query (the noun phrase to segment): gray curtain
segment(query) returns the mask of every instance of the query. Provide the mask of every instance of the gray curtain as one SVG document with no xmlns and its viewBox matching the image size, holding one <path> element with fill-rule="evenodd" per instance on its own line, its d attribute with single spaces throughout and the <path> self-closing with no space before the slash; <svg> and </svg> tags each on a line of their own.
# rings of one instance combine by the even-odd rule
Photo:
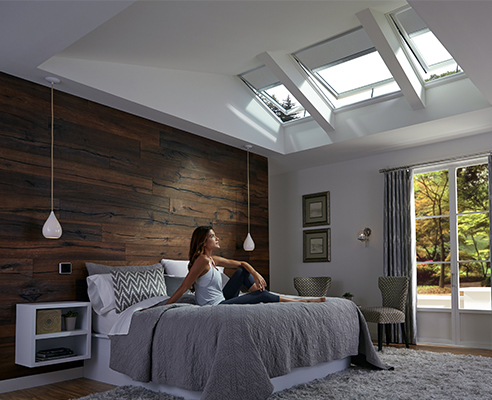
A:
<svg viewBox="0 0 492 400">
<path fill-rule="evenodd" d="M 415 230 L 414 225 L 414 207 L 413 196 L 412 171 L 408 170 L 386 171 L 384 177 L 384 253 L 383 276 L 408 276 L 410 280 L 406 314 L 406 333 L 409 343 L 416 344 L 416 271 L 414 267 L 415 261 L 415 241 L 412 234 Z M 400 325 L 392 326 L 391 341 L 401 343 L 402 339 Z"/>
</svg>

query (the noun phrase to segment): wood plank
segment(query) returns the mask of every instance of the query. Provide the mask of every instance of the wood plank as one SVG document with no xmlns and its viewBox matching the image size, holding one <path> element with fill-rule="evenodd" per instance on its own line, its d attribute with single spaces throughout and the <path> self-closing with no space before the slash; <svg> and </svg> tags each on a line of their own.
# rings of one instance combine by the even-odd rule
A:
<svg viewBox="0 0 492 400">
<path fill-rule="evenodd" d="M 1 396 L 2 400 L 65 400 L 77 398 L 108 391 L 117 387 L 116 386 L 84 378 L 80 378 L 74 380 L 66 381 L 33 388 L 20 390 L 2 394 Z"/>
<path fill-rule="evenodd" d="M 44 224 L 49 215 L 49 208 L 44 213 L 38 212 L 42 219 L 32 217 L 7 214 L 1 214 L 0 217 L 3 221 L 0 230 L 0 237 L 13 240 L 35 240 L 43 239 L 42 230 Z M 60 213 L 55 209 L 55 215 L 62 226 L 63 234 L 62 236 L 64 240 L 78 240 L 101 241 L 102 235 L 102 229 L 100 225 L 81 222 L 73 222 L 60 217 Z"/>
<path fill-rule="evenodd" d="M 90 242 L 75 241 L 73 242 L 61 239 L 53 241 L 41 238 L 37 241 L 20 241 L 0 242 L 0 254 L 2 258 L 22 258 L 47 259 L 84 260 L 91 258 L 119 260 L 124 259 L 125 249 L 124 244 L 112 243 Z"/>
<path fill-rule="evenodd" d="M 9 302 L 8 299 L 4 299 L 2 295 L 2 302 L 0 305 L 0 326 L 3 326 L 0 330 L 0 345 L 5 342 L 5 338 L 7 334 L 7 330 L 3 330 L 6 324 L 15 324 L 15 304 Z M 11 336 L 7 338 L 8 342 L 6 342 L 11 344 L 16 339 Z"/>
<path fill-rule="evenodd" d="M 32 278 L 33 274 L 33 259 L 16 259 L 12 258 L 10 259 L 4 258 L 0 258 L 0 277 L 4 277 L 8 275 L 10 279 L 14 279 L 18 277 L 27 278 Z"/>
<path fill-rule="evenodd" d="M 64 180 L 72 181 L 106 187 L 112 187 L 128 191 L 135 191 L 143 193 L 151 193 L 152 189 L 152 179 L 120 172 L 109 169 L 101 169 L 100 167 L 87 164 L 81 164 L 70 161 L 63 160 L 55 154 L 54 173 L 58 185 L 63 185 Z M 45 157 L 38 155 L 0 147 L 0 168 L 7 171 L 14 170 L 18 172 L 28 173 L 35 170 L 37 175 L 51 177 L 50 161 L 49 157 Z"/>
</svg>

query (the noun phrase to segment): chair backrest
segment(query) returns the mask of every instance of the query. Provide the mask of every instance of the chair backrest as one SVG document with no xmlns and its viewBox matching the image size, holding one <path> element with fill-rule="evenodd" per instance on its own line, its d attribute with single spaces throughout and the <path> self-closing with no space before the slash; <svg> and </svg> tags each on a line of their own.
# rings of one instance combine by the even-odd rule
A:
<svg viewBox="0 0 492 400">
<path fill-rule="evenodd" d="M 318 297 L 327 296 L 328 291 L 331 286 L 331 277 L 294 277 L 294 284 L 295 288 L 300 296 L 309 296 Z"/>
<path fill-rule="evenodd" d="M 406 276 L 393 276 L 389 277 L 380 277 L 378 283 L 379 288 L 381 292 L 383 301 L 383 307 L 388 307 L 395 308 L 401 311 L 405 312 L 406 303 L 408 291 L 409 282 L 409 278 Z"/>
</svg>

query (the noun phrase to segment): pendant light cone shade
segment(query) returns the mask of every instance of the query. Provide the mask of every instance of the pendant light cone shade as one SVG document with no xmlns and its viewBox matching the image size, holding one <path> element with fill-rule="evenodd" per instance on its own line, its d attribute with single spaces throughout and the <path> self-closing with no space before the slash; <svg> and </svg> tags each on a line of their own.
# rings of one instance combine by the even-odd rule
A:
<svg viewBox="0 0 492 400">
<path fill-rule="evenodd" d="M 43 236 L 48 239 L 58 239 L 61 237 L 62 233 L 62 228 L 53 211 L 52 210 L 50 214 L 43 226 L 42 233 L 43 231 Z"/>
<path fill-rule="evenodd" d="M 255 244 L 251 236 L 250 231 L 250 192 L 249 171 L 249 150 L 253 147 L 250 145 L 246 145 L 244 146 L 247 150 L 247 181 L 248 203 L 248 233 L 246 238 L 244 241 L 243 245 L 243 249 L 246 251 L 253 251 L 255 248 Z"/>
<path fill-rule="evenodd" d="M 44 237 L 48 239 L 59 239 L 62 234 L 62 228 L 55 215 L 53 209 L 53 185 L 54 167 L 53 169 L 54 161 L 53 153 L 54 139 L 54 122 L 53 99 L 53 84 L 61 82 L 56 78 L 47 77 L 46 80 L 51 83 L 51 210 L 50 214 L 48 218 L 43 226 L 42 232 Z"/>
</svg>

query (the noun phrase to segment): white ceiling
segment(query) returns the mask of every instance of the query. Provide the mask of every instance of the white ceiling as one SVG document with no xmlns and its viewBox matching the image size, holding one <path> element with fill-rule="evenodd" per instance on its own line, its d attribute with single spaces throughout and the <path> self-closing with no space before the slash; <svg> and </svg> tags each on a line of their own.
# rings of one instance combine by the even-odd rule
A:
<svg viewBox="0 0 492 400">
<path fill-rule="evenodd" d="M 258 1 L 231 0 L 165 1 L 72 0 L 58 1 L 0 1 L 0 71 L 45 85 L 45 76 L 57 76 L 62 82 L 57 89 L 176 127 L 238 147 L 250 142 L 255 146 L 252 151 L 269 157 L 272 174 L 370 155 L 393 149 L 415 146 L 490 131 L 492 126 L 492 81 L 488 77 L 492 59 L 490 48 L 492 1 L 418 0 L 409 2 L 463 68 L 469 79 L 454 84 L 454 96 L 441 87 L 426 93 L 424 110 L 413 110 L 404 96 L 362 109 L 343 112 L 326 119 L 334 127 L 330 133 L 317 119 L 283 128 L 252 97 L 234 76 L 260 65 L 259 54 L 269 54 L 275 59 L 360 25 L 357 13 L 368 8 L 384 14 L 408 3 L 401 1 L 330 1 L 288 0 Z M 468 94 L 467 101 L 459 101 L 461 89 Z"/>
</svg>

